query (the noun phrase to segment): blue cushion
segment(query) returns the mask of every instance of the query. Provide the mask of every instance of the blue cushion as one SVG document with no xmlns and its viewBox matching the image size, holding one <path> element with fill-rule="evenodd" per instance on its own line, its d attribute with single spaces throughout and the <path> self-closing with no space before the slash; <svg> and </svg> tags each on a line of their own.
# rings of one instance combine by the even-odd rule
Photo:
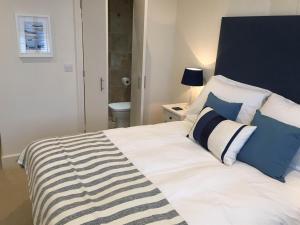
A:
<svg viewBox="0 0 300 225">
<path fill-rule="evenodd" d="M 257 111 L 253 121 L 252 120 L 252 125 L 258 126 L 255 132 L 244 146 L 240 152 L 238 156 L 238 160 L 246 163 L 256 168 L 267 175 L 282 182 L 286 182 L 284 178 L 287 170 L 300 145 L 300 128 L 294 127 L 278 121 L 269 117 L 262 115 L 260 111 Z"/>
<path fill-rule="evenodd" d="M 230 120 L 231 120 L 235 121 L 241 109 L 242 105 L 242 103 L 231 103 L 224 101 L 220 99 L 211 92 L 210 93 L 208 96 L 208 98 L 205 105 L 207 107 L 213 108 L 218 114 Z"/>
</svg>

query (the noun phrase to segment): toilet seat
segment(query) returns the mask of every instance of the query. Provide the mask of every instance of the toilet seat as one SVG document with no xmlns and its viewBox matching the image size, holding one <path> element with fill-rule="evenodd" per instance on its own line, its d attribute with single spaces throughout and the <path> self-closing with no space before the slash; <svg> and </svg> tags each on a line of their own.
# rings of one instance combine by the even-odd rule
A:
<svg viewBox="0 0 300 225">
<path fill-rule="evenodd" d="M 117 111 L 120 112 L 125 111 L 129 111 L 131 107 L 131 103 L 129 102 L 118 102 L 116 103 L 110 103 L 109 106 L 113 111 Z"/>
</svg>

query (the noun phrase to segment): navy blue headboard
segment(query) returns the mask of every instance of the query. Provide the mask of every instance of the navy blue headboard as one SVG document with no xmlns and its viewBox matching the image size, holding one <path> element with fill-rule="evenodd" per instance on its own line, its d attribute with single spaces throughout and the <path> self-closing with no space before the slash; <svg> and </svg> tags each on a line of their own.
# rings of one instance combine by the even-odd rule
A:
<svg viewBox="0 0 300 225">
<path fill-rule="evenodd" d="M 268 89 L 300 104 L 300 16 L 260 16 L 258 17 L 224 17 L 222 20 L 215 74 L 218 75 L 220 74 L 237 81 Z"/>
</svg>

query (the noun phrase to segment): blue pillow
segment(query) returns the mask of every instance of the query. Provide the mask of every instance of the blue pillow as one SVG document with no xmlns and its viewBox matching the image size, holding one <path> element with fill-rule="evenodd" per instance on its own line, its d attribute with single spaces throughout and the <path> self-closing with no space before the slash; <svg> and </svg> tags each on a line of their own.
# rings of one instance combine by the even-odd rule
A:
<svg viewBox="0 0 300 225">
<path fill-rule="evenodd" d="M 242 103 L 231 103 L 224 101 L 220 99 L 211 92 L 210 93 L 208 96 L 208 98 L 205 105 L 207 107 L 213 108 L 218 114 L 230 120 L 231 120 L 235 121 L 241 109 L 242 105 Z"/>
<path fill-rule="evenodd" d="M 252 120 L 252 125 L 257 126 L 257 129 L 244 146 L 238 155 L 238 160 L 246 163 L 256 168 L 265 174 L 269 176 L 282 182 L 286 182 L 284 178 L 286 174 L 288 168 L 293 158 L 297 152 L 299 148 L 300 144 L 300 128 L 294 127 L 278 121 L 269 117 L 262 115 L 260 111 L 257 111 L 253 121 Z"/>
</svg>

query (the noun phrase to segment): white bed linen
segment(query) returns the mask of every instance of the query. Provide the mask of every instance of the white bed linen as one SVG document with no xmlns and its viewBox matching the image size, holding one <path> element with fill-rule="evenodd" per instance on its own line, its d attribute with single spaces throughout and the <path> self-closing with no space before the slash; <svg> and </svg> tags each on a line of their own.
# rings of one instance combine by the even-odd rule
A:
<svg viewBox="0 0 300 225">
<path fill-rule="evenodd" d="M 285 224 L 294 225 L 300 225 L 300 172 L 294 171 L 289 173 L 284 184 L 266 176 L 251 166 L 238 162 L 231 167 L 223 165 L 209 153 L 202 148 L 185 137 L 192 125 L 189 121 L 181 121 L 148 126 L 116 129 L 105 131 L 106 134 L 119 148 L 164 194 L 173 206 L 186 221 L 191 225 L 281 225 Z"/>
</svg>

